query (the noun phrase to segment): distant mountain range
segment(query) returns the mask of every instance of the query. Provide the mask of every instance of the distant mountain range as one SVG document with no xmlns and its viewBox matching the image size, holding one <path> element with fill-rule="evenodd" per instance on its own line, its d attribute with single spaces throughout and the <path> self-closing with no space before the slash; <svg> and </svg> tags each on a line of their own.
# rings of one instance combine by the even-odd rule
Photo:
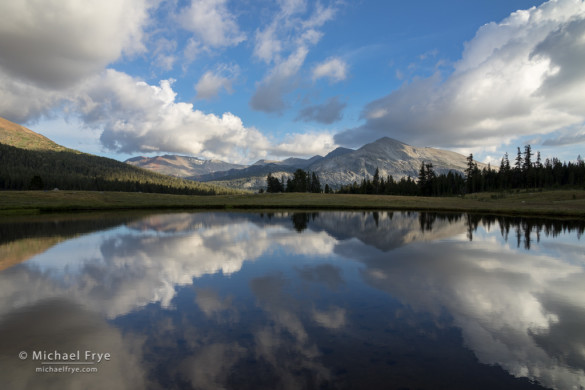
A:
<svg viewBox="0 0 585 390">
<path fill-rule="evenodd" d="M 256 190 L 266 186 L 266 176 L 270 173 L 277 177 L 289 178 L 296 169 L 308 170 L 319 175 L 322 185 L 328 184 L 334 188 L 360 181 L 364 178 L 373 176 L 377 167 L 382 177 L 392 176 L 396 180 L 409 176 L 416 178 L 422 162 L 431 163 L 438 174 L 454 171 L 462 174 L 467 166 L 466 156 L 450 151 L 427 147 L 415 147 L 385 136 L 356 150 L 340 147 L 334 150 L 325 156 L 314 156 L 308 159 L 290 158 L 280 161 L 260 160 L 249 166 L 236 165 L 214 160 L 203 160 L 193 157 L 168 155 L 150 158 L 138 157 L 127 160 L 127 163 L 167 174 L 204 182 L 210 182 L 234 188 L 242 188 Z M 481 169 L 485 164 L 477 163 Z"/>
<path fill-rule="evenodd" d="M 239 169 L 246 168 L 246 165 L 233 164 L 217 160 L 205 160 L 195 157 L 172 155 L 162 155 L 164 156 L 146 157 L 141 156 L 132 158 L 125 161 L 127 163 L 162 174 L 184 178 L 191 177 L 196 177 L 212 173 L 218 171 L 226 171 L 232 169 Z"/>
</svg>

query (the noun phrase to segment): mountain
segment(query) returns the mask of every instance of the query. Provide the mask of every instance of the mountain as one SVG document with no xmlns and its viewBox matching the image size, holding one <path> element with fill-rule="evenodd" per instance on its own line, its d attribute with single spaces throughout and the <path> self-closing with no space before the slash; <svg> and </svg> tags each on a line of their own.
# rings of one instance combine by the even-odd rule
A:
<svg viewBox="0 0 585 390">
<path fill-rule="evenodd" d="M 126 162 L 154 170 L 168 169 L 167 173 L 193 180 L 212 183 L 233 188 L 257 190 L 266 186 L 266 177 L 269 173 L 278 178 L 289 178 L 297 168 L 313 172 L 319 176 L 322 185 L 328 184 L 335 189 L 354 182 L 359 182 L 366 177 L 373 177 L 377 167 L 381 177 L 391 176 L 396 180 L 409 176 L 416 179 L 422 162 L 432 163 L 436 173 L 440 174 L 454 171 L 462 174 L 467 167 L 467 157 L 455 152 L 428 147 L 415 147 L 385 136 L 356 150 L 340 147 L 332 151 L 323 157 L 319 155 L 306 159 L 292 157 L 281 161 L 269 160 L 260 160 L 249 166 L 231 166 L 224 162 L 216 162 L 214 166 L 210 162 L 192 157 L 170 156 L 163 156 L 150 159 L 148 164 L 144 163 L 146 159 L 142 157 L 131 159 Z M 192 159 L 200 168 L 208 164 L 214 168 L 205 173 L 201 168 L 191 175 L 188 174 L 186 159 Z M 480 169 L 486 165 L 478 163 Z M 229 169 L 221 169 L 223 165 Z"/>
<path fill-rule="evenodd" d="M 195 157 L 172 155 L 163 155 L 165 156 L 147 157 L 136 157 L 126 160 L 126 163 L 146 169 L 159 173 L 179 177 L 195 177 L 219 171 L 226 171 L 232 169 L 237 169 L 246 168 L 246 165 L 233 164 L 217 160 L 205 160 Z"/>
<path fill-rule="evenodd" d="M 0 189 L 22 190 L 29 189 L 51 189 L 125 191 L 157 192 L 183 194 L 205 194 L 234 193 L 235 191 L 213 185 L 167 176 L 136 167 L 111 159 L 92 155 L 66 148 L 31 130 L 0 117 Z"/>
<path fill-rule="evenodd" d="M 334 188 L 357 181 L 358 183 L 365 177 L 373 177 L 377 167 L 381 177 L 392 176 L 396 180 L 408 176 L 416 178 L 422 162 L 432 163 L 434 169 L 437 174 L 447 173 L 451 171 L 463 173 L 467 166 L 467 157 L 455 152 L 427 147 L 415 147 L 393 139 L 385 137 L 374 142 L 367 144 L 356 150 L 339 154 L 334 154 L 323 159 L 308 167 L 312 171 L 316 172 L 321 178 L 323 184 L 327 183 Z M 480 170 L 485 164 L 478 163 Z"/>
<path fill-rule="evenodd" d="M 196 181 L 209 182 L 219 186 L 237 189 L 258 190 L 266 185 L 266 176 L 270 173 L 278 177 L 292 177 L 292 173 L 297 169 L 304 169 L 324 158 L 318 155 L 308 159 L 296 158 L 288 158 L 282 161 L 261 159 L 249 166 L 229 163 L 218 160 L 205 160 L 195 157 L 172 155 L 149 157 L 141 156 L 130 158 L 125 163 L 160 173 Z"/>
<path fill-rule="evenodd" d="M 298 168 L 314 172 L 319 176 L 322 185 L 328 184 L 334 188 L 360 181 L 366 177 L 373 177 L 377 167 L 382 178 L 390 175 L 396 180 L 409 176 L 416 179 L 422 162 L 432 163 L 434 169 L 437 174 L 447 173 L 453 171 L 463 174 L 467 166 L 467 157 L 455 152 L 427 147 L 415 147 L 390 138 L 384 137 L 355 150 L 339 147 L 323 157 L 317 156 L 307 160 L 299 159 L 286 159 L 281 162 L 266 164 L 257 164 L 244 169 L 234 169 L 224 172 L 220 171 L 198 177 L 202 182 L 213 182 L 235 188 L 242 188 L 242 184 L 248 189 L 259 189 L 265 187 L 267 174 L 270 173 L 279 178 L 284 175 L 286 179 Z M 296 163 L 296 165 L 284 165 L 287 161 Z M 483 168 L 486 164 L 478 163 L 479 169 Z"/>
<path fill-rule="evenodd" d="M 308 159 L 294 158 L 288 158 L 282 161 L 279 165 L 295 167 L 296 168 L 304 169 L 319 161 L 323 159 L 323 158 L 324 157 L 317 155 Z"/>
</svg>

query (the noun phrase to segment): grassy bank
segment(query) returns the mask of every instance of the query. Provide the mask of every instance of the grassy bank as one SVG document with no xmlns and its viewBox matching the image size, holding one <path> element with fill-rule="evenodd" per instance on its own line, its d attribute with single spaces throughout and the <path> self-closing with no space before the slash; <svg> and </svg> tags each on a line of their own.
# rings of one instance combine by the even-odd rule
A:
<svg viewBox="0 0 585 390">
<path fill-rule="evenodd" d="M 508 194 L 474 194 L 461 198 L 420 197 L 305 193 L 197 196 L 139 193 L 77 191 L 0 191 L 0 214 L 6 215 L 37 214 L 41 213 L 101 210 L 163 209 L 296 209 L 376 210 L 391 209 L 395 210 L 462 211 L 516 215 L 536 215 L 541 216 L 585 218 L 585 191 L 572 190 L 566 191 L 525 192 Z"/>
</svg>

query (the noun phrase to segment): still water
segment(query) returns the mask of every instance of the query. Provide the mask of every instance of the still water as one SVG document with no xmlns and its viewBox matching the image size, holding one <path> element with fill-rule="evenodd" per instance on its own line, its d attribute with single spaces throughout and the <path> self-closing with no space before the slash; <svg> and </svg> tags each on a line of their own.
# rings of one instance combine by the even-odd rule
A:
<svg viewBox="0 0 585 390">
<path fill-rule="evenodd" d="M 585 385 L 585 262 L 584 223 L 481 216 L 397 212 L 241 213 L 212 212 L 145 215 L 88 215 L 0 221 L 0 389 L 556 389 L 582 389 Z"/>
</svg>

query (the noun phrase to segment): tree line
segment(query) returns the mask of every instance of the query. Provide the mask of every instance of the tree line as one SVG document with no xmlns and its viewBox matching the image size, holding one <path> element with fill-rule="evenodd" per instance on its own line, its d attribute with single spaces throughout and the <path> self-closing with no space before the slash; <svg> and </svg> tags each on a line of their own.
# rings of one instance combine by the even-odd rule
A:
<svg viewBox="0 0 585 390">
<path fill-rule="evenodd" d="M 310 174 L 299 169 L 295 173 L 292 179 L 288 179 L 285 186 L 284 176 L 281 181 L 269 174 L 267 180 L 267 192 L 329 192 L 352 194 L 369 194 L 419 196 L 456 196 L 479 192 L 496 192 L 527 189 L 585 188 L 585 163 L 579 155 L 576 162 L 562 162 L 557 158 L 546 158 L 543 162 L 539 151 L 535 155 L 530 145 L 526 145 L 523 152 L 518 146 L 514 164 L 511 164 L 507 153 L 502 157 L 499 169 L 493 169 L 490 164 L 480 169 L 472 154 L 467 157 L 467 166 L 463 174 L 455 171 L 440 174 L 436 173 L 432 163 L 422 161 L 417 178 L 403 177 L 396 181 L 391 174 L 382 178 L 377 167 L 373 177 L 364 177 L 359 184 L 356 180 L 351 184 L 340 187 L 337 191 L 333 191 L 328 185 L 321 191 L 319 178 L 314 172 Z"/>
<path fill-rule="evenodd" d="M 540 152 L 534 154 L 530 145 L 526 145 L 523 152 L 518 146 L 513 166 L 507 153 L 501 159 L 499 170 L 495 170 L 488 166 L 480 170 L 470 154 L 467 159 L 468 164 L 465 173 L 467 193 L 490 191 L 488 192 L 508 190 L 545 188 L 549 189 L 560 188 L 585 188 L 585 163 L 579 155 L 576 162 L 561 162 L 557 157 L 547 158 L 542 162 Z"/>
<path fill-rule="evenodd" d="M 328 193 L 332 192 L 328 184 L 326 184 L 324 190 L 321 184 L 318 175 L 314 172 L 308 172 L 298 168 L 293 174 L 292 178 L 287 178 L 286 181 L 283 175 L 280 180 L 269 173 L 266 180 L 267 182 L 266 192 L 270 193 L 289 192 L 300 192 L 321 193 L 323 192 Z"/>
</svg>

